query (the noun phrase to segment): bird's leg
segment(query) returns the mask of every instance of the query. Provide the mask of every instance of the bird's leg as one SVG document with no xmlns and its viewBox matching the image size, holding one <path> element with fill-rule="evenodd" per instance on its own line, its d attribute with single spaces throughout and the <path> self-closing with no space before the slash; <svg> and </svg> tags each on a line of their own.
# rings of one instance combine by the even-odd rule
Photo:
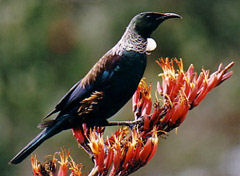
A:
<svg viewBox="0 0 240 176">
<path fill-rule="evenodd" d="M 136 125 L 143 122 L 143 119 L 141 118 L 138 119 L 133 121 L 109 121 L 104 125 L 107 126 L 129 126 L 131 128 Z"/>
</svg>

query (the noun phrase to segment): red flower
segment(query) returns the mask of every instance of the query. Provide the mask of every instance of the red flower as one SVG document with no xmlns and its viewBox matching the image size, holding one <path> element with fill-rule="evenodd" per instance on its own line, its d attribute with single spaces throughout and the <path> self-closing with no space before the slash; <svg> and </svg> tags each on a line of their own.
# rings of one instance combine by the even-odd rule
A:
<svg viewBox="0 0 240 176">
<path fill-rule="evenodd" d="M 51 159 L 47 159 L 46 161 L 42 163 L 37 160 L 36 156 L 32 156 L 31 161 L 32 165 L 32 169 L 34 176 L 67 176 L 68 174 L 69 169 L 70 171 L 70 176 L 80 176 L 82 175 L 81 170 L 82 165 L 80 164 L 76 164 L 70 156 L 68 151 L 64 149 L 62 149 L 62 151 L 57 153 L 53 155 Z M 57 154 L 60 158 L 60 160 L 59 161 L 56 157 Z M 58 170 L 57 168 L 57 164 L 59 165 Z M 69 158 L 71 158 L 71 161 L 69 161 Z M 69 167 L 70 164 L 70 169 Z"/>
<path fill-rule="evenodd" d="M 135 112 L 135 118 L 138 118 L 140 114 L 141 116 L 148 115 L 149 115 L 151 111 L 152 107 L 151 90 L 151 85 L 148 86 L 144 78 L 140 81 L 138 88 L 133 96 L 132 101 L 133 99 L 132 105 L 133 103 L 133 112 Z"/>
<path fill-rule="evenodd" d="M 60 166 L 58 173 L 58 176 L 67 176 L 67 173 L 69 161 L 68 158 L 69 160 L 69 151 L 62 149 L 62 150 L 59 154 L 60 158 L 60 162 L 59 160 L 58 162 Z"/>
</svg>

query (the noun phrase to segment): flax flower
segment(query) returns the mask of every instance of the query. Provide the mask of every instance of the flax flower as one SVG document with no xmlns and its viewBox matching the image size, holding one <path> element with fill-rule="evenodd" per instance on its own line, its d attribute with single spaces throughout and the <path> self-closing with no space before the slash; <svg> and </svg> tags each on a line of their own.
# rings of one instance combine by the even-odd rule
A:
<svg viewBox="0 0 240 176">
<path fill-rule="evenodd" d="M 232 72 L 228 70 L 235 64 L 233 62 L 224 68 L 221 63 L 218 70 L 210 75 L 210 71 L 203 69 L 198 75 L 194 70 L 194 66 L 191 64 L 185 73 L 182 60 L 171 60 L 167 58 L 156 61 L 163 71 L 159 76 L 162 80 L 157 83 L 157 90 L 155 94 L 156 99 L 153 104 L 151 92 L 151 85 L 147 84 L 145 79 L 142 79 L 132 99 L 132 107 L 135 118 L 133 122 L 132 128 L 126 127 L 120 128 L 111 136 L 104 138 L 103 136 L 105 127 L 99 127 L 89 128 L 87 124 L 82 124 L 82 127 L 73 130 L 73 134 L 77 141 L 93 160 L 94 166 L 89 175 L 94 176 L 99 176 L 108 175 L 112 176 L 119 175 L 124 176 L 132 173 L 147 164 L 152 158 L 156 152 L 159 140 L 158 136 L 164 136 L 168 132 L 178 127 L 184 121 L 189 110 L 197 106 L 211 90 L 232 76 Z M 43 163 L 38 162 L 35 155 L 32 158 L 33 175 L 37 176 L 53 175 L 60 176 L 78 176 L 82 175 L 81 170 L 81 164 L 76 164 L 65 149 L 60 153 L 53 155 L 52 159 L 48 160 Z M 56 155 L 60 155 L 60 161 L 56 160 Z"/>
</svg>

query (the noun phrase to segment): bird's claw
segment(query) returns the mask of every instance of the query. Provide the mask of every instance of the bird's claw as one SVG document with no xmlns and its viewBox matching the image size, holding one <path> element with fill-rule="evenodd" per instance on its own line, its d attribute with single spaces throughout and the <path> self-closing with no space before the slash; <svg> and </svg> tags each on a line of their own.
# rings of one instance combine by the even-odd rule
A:
<svg viewBox="0 0 240 176">
<path fill-rule="evenodd" d="M 143 118 L 139 118 L 129 123 L 129 125 L 128 125 L 131 129 L 136 126 L 140 126 L 143 125 L 144 121 L 144 119 Z"/>
</svg>

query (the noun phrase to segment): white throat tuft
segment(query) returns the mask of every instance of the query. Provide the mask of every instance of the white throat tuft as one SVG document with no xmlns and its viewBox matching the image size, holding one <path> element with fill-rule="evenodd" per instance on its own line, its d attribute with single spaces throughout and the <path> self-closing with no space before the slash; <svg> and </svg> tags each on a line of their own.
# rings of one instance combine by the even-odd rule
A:
<svg viewBox="0 0 240 176">
<path fill-rule="evenodd" d="M 149 52 L 150 52 L 156 49 L 157 45 L 157 44 L 154 39 L 150 38 L 147 38 L 147 42 L 146 51 Z"/>
</svg>

